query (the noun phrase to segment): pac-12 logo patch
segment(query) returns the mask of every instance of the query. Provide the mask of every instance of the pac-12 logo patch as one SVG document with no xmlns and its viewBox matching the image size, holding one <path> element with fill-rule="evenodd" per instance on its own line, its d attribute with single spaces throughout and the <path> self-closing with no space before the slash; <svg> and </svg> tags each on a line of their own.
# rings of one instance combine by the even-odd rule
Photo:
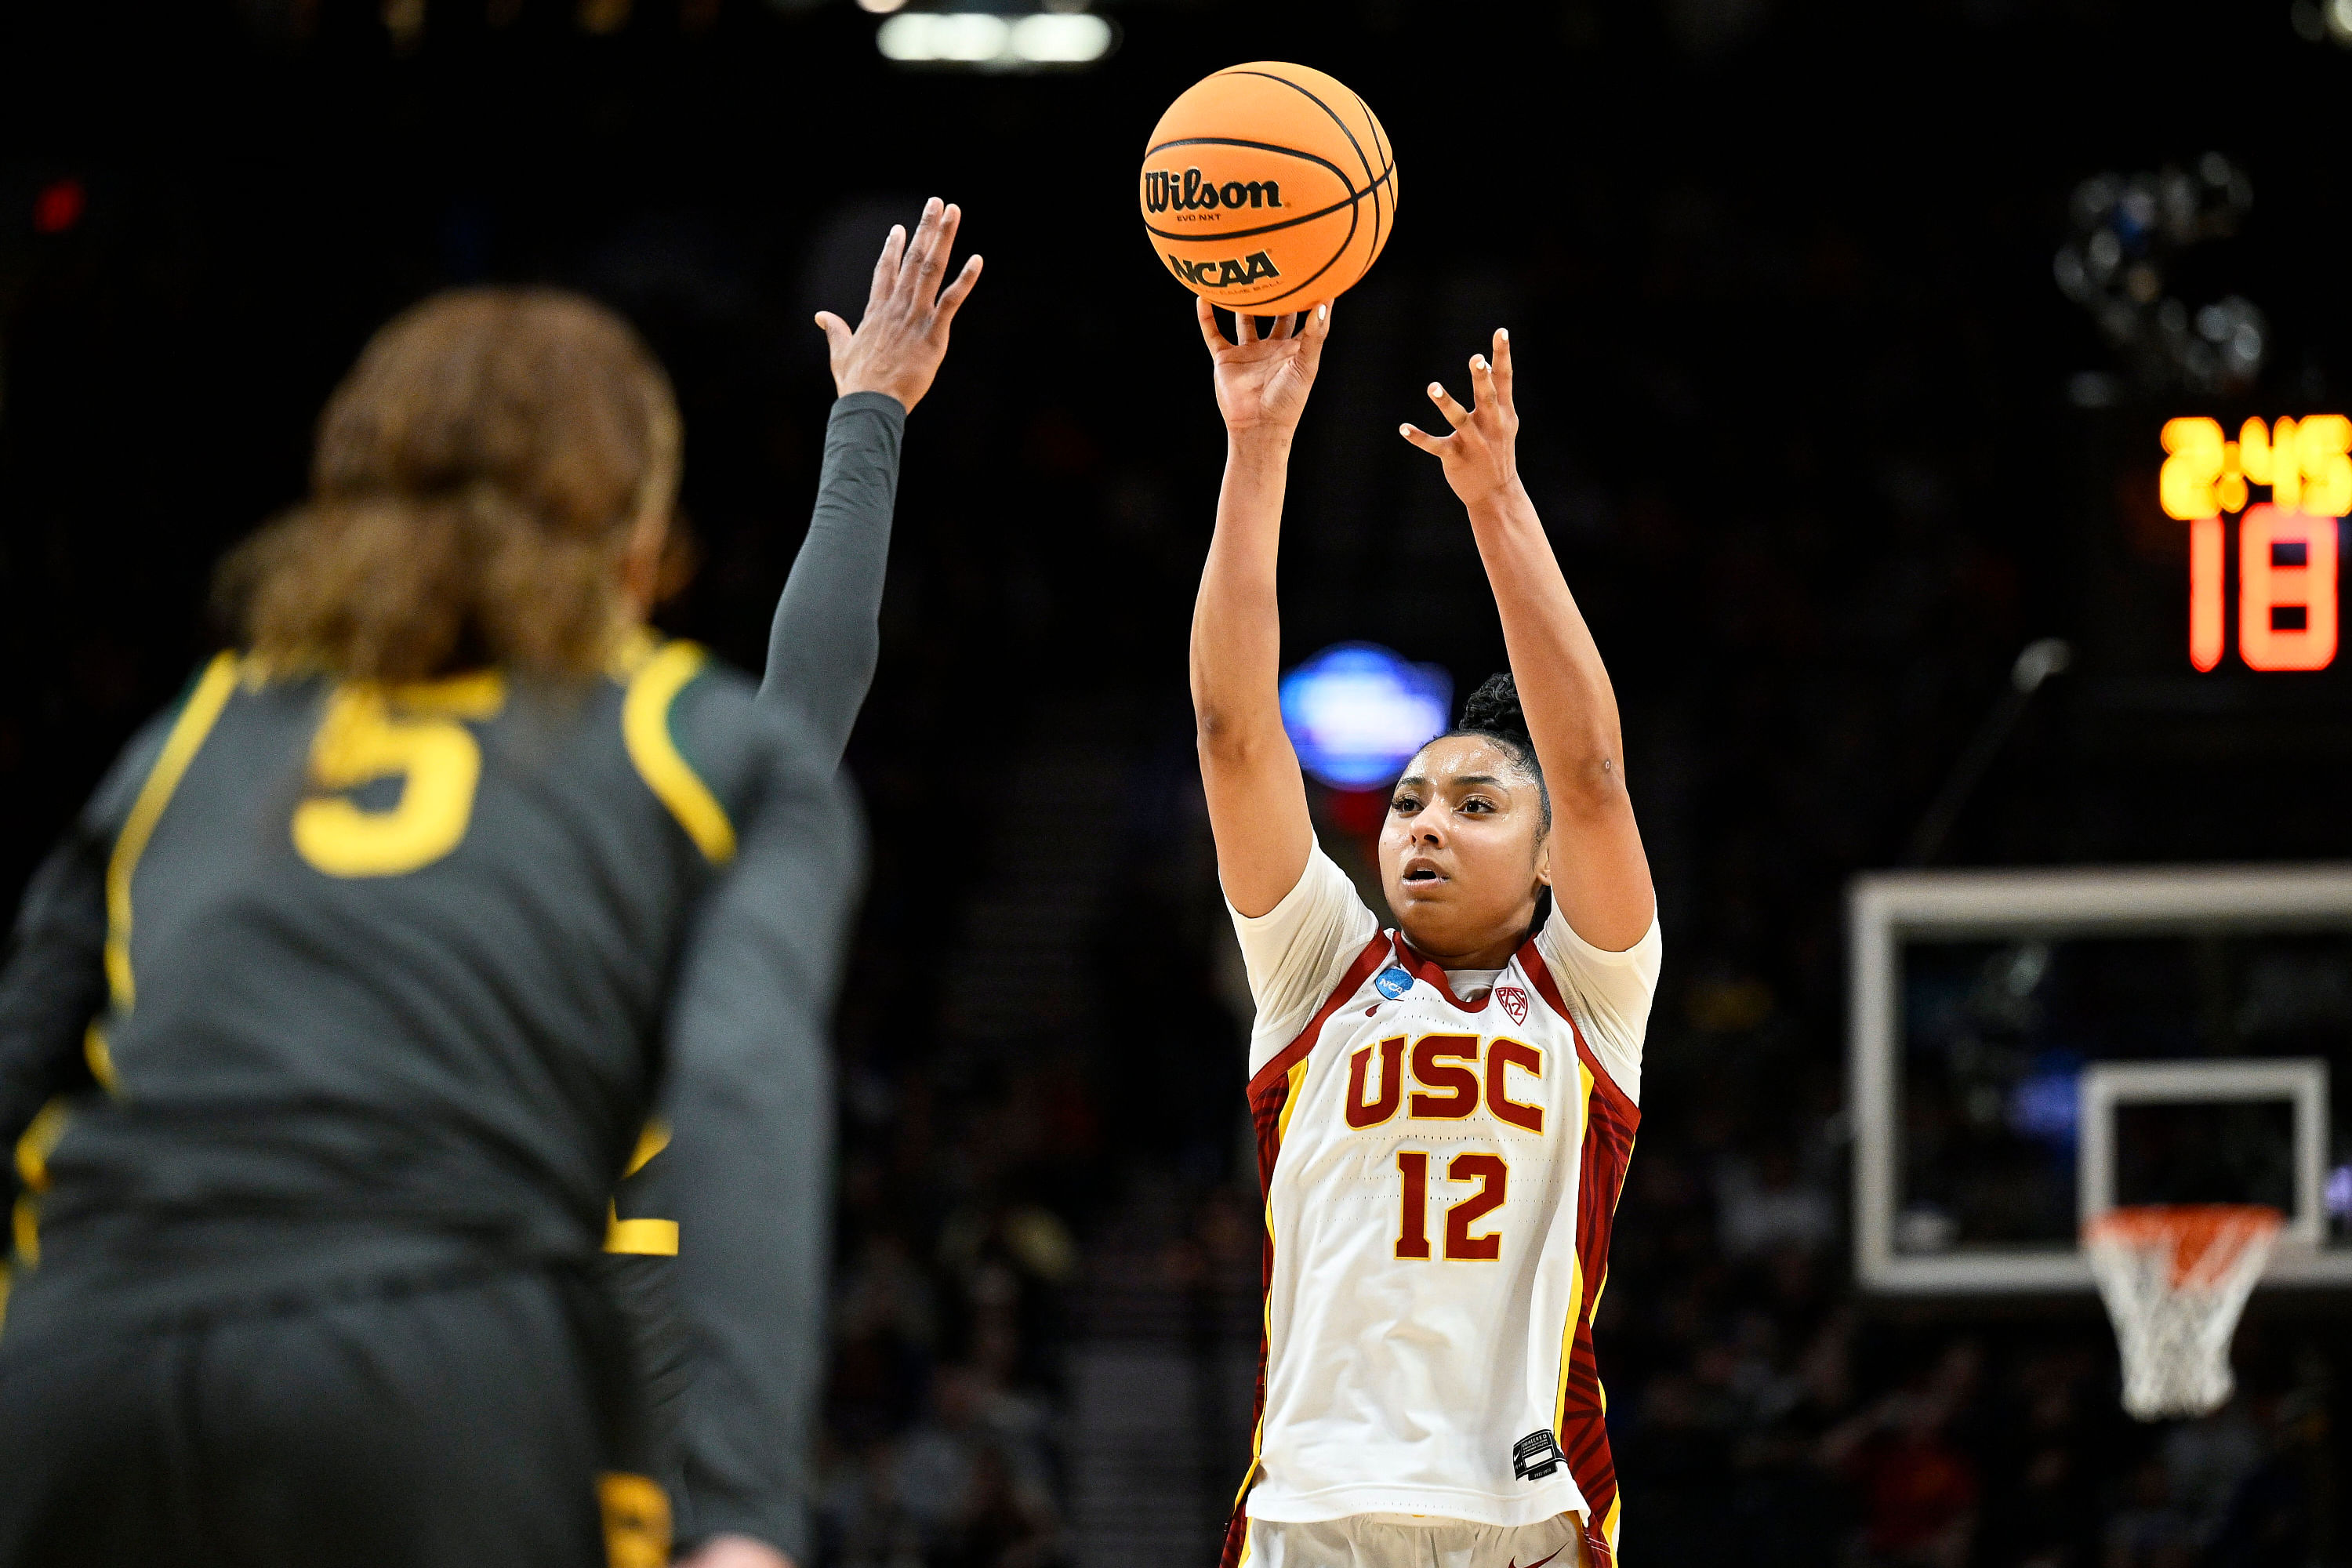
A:
<svg viewBox="0 0 2352 1568">
<path fill-rule="evenodd" d="M 1506 985 L 1496 987 L 1495 993 L 1496 998 L 1516 1025 L 1525 1024 L 1528 1007 L 1528 998 L 1524 989 L 1517 986 Z"/>
<path fill-rule="evenodd" d="M 1410 973 L 1399 966 L 1392 965 L 1377 973 L 1374 982 L 1375 987 L 1383 996 L 1392 1000 L 1402 996 L 1412 988 L 1414 982 Z"/>
</svg>

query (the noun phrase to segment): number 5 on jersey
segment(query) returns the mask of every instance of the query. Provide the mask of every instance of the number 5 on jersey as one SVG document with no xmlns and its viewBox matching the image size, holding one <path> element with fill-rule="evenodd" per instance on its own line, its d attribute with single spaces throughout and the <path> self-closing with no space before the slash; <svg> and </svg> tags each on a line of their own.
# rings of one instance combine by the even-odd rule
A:
<svg viewBox="0 0 2352 1568">
<path fill-rule="evenodd" d="M 1443 1257 L 1449 1261 L 1492 1261 L 1500 1258 L 1501 1237 L 1497 1231 L 1474 1235 L 1471 1227 L 1505 1205 L 1507 1195 L 1508 1165 L 1501 1156 L 1493 1153 L 1469 1152 L 1454 1154 L 1445 1165 L 1446 1181 L 1478 1184 L 1478 1191 L 1445 1208 Z M 1401 1181 L 1401 1225 L 1393 1256 L 1403 1260 L 1431 1258 L 1432 1249 L 1427 1226 L 1429 1202 L 1429 1153 L 1407 1150 L 1396 1155 Z"/>
<path fill-rule="evenodd" d="M 312 744 L 310 764 L 313 786 L 329 793 L 312 795 L 294 808 L 292 840 L 304 859 L 320 871 L 340 878 L 393 877 L 418 870 L 455 850 L 467 833 L 481 770 L 480 744 L 458 720 L 492 718 L 504 706 L 503 678 L 492 672 L 394 689 L 389 701 L 383 688 L 360 683 L 339 686 L 331 693 Z M 368 809 L 346 795 L 379 780 L 399 779 L 398 802 L 388 809 Z"/>
</svg>

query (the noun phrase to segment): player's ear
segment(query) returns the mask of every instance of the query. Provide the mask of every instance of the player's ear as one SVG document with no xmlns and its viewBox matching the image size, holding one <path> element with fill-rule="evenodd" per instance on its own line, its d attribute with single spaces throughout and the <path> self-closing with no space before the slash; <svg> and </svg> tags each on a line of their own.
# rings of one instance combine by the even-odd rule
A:
<svg viewBox="0 0 2352 1568">
<path fill-rule="evenodd" d="M 640 620 L 649 614 L 661 596 L 662 565 L 671 529 L 670 510 L 666 507 L 645 509 L 633 524 L 621 560 L 622 588 L 626 600 Z"/>
</svg>

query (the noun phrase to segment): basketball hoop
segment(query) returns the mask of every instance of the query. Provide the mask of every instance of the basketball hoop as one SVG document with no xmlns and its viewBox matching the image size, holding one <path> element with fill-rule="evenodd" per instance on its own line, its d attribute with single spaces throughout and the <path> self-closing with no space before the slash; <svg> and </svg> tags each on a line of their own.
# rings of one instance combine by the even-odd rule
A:
<svg viewBox="0 0 2352 1568">
<path fill-rule="evenodd" d="M 2092 1268 L 2117 1334 L 2124 1374 L 2123 1407 L 2142 1421 L 2206 1415 L 2225 1403 L 2235 1386 L 2228 1352 L 2238 1319 L 2284 1223 L 2279 1210 L 2256 1205 L 2187 1205 L 2118 1207 L 2085 1222 L 2082 1235 Z"/>
</svg>

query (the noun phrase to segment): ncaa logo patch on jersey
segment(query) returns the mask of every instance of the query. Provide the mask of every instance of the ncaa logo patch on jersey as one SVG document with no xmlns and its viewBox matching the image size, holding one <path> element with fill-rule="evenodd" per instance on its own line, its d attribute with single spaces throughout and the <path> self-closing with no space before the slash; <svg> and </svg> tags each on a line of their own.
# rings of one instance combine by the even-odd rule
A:
<svg viewBox="0 0 2352 1568">
<path fill-rule="evenodd" d="M 1528 998 L 1525 990 L 1519 986 L 1504 985 L 1496 987 L 1494 994 L 1496 1000 L 1517 1026 L 1525 1024 L 1528 1009 Z"/>
<path fill-rule="evenodd" d="M 1415 981 L 1409 972 L 1400 966 L 1391 965 L 1379 973 L 1374 981 L 1375 987 L 1384 997 L 1392 1000 L 1402 997 L 1412 988 Z"/>
</svg>

